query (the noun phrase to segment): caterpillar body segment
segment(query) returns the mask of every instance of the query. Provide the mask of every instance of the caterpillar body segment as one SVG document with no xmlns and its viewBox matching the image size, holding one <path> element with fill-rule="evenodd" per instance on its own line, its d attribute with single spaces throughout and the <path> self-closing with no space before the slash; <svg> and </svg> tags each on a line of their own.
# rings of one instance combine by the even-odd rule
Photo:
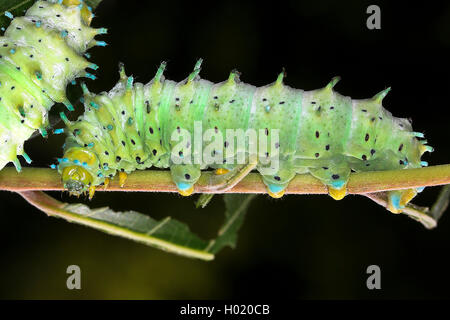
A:
<svg viewBox="0 0 450 320">
<path fill-rule="evenodd" d="M 433 150 L 420 140 L 422 134 L 414 133 L 408 120 L 393 117 L 381 104 L 389 89 L 384 90 L 370 99 L 356 100 L 341 95 L 332 89 L 340 78 L 335 78 L 323 88 L 311 91 L 293 89 L 283 84 L 284 72 L 272 84 L 258 88 L 240 81 L 237 72 L 232 72 L 226 81 L 215 84 L 199 78 L 200 61 L 190 76 L 179 83 L 164 79 L 162 74 L 166 64 L 161 65 L 154 79 L 146 85 L 136 83 L 121 69 L 119 82 L 109 93 L 93 94 L 84 87 L 85 114 L 74 122 L 66 120 L 68 137 L 64 157 L 59 160 L 58 168 L 66 188 L 72 193 L 93 192 L 88 188 L 106 183 L 120 171 L 122 176 L 133 171 L 153 167 L 170 168 L 173 180 L 182 195 L 192 194 L 203 169 L 212 168 L 216 170 L 216 180 L 210 187 L 212 191 L 220 192 L 232 187 L 254 168 L 259 172 L 271 196 L 277 198 L 283 195 L 290 181 L 298 174 L 310 173 L 328 186 L 330 195 L 336 199 L 342 199 L 346 193 L 346 185 L 351 172 L 416 168 L 425 164 L 420 160 L 422 153 Z M 389 192 L 389 210 L 399 212 L 418 193 L 414 188 Z M 255 148 L 255 140 L 249 139 L 253 135 L 258 137 Z M 264 139 L 265 147 L 260 145 Z"/>
</svg>

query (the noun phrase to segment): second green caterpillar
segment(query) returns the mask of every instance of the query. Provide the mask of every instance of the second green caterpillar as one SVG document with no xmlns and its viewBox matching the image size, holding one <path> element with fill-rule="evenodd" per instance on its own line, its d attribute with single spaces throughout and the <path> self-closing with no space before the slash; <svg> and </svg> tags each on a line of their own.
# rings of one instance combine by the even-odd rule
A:
<svg viewBox="0 0 450 320">
<path fill-rule="evenodd" d="M 187 79 L 178 83 L 163 78 L 165 63 L 160 66 L 154 79 L 146 85 L 136 83 L 121 70 L 119 83 L 108 93 L 92 94 L 83 86 L 86 112 L 75 122 L 71 122 L 62 114 L 68 136 L 65 146 L 65 153 L 57 165 L 66 189 L 75 194 L 88 192 L 92 197 L 96 186 L 106 183 L 119 171 L 122 180 L 131 171 L 153 167 L 170 168 L 173 180 L 182 195 L 191 195 L 203 169 L 215 168 L 219 180 L 210 188 L 219 192 L 231 187 L 253 169 L 258 169 L 271 197 L 281 197 L 289 183 L 296 174 L 310 173 L 327 185 L 332 198 L 340 199 L 346 195 L 346 185 L 351 171 L 367 171 L 418 168 L 427 164 L 420 159 L 423 153 L 432 150 L 425 142 L 421 133 L 413 132 L 409 120 L 394 117 L 382 107 L 382 100 L 390 89 L 384 90 L 370 99 L 356 100 L 341 95 L 332 89 L 339 79 L 335 78 L 321 90 L 305 91 L 291 88 L 283 84 L 283 72 L 273 84 L 258 88 L 240 81 L 237 72 L 232 72 L 226 81 L 216 84 L 199 78 L 201 59 Z M 399 213 L 417 193 L 416 188 L 389 192 L 389 210 Z M 227 135 L 227 130 L 246 135 L 245 143 L 241 145 Z M 196 127 L 200 125 L 202 132 L 209 132 L 210 136 L 199 143 L 195 141 Z M 253 129 L 258 146 L 249 138 Z M 263 139 L 268 147 L 260 147 Z M 194 137 L 193 142 L 185 137 Z"/>
</svg>

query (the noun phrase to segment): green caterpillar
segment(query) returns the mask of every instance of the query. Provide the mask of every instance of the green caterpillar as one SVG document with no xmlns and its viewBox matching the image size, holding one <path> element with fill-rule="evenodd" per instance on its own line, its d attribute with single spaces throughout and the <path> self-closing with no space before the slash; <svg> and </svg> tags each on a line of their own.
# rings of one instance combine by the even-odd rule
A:
<svg viewBox="0 0 450 320">
<path fill-rule="evenodd" d="M 96 78 L 85 70 L 86 68 L 97 69 L 96 65 L 86 60 L 82 55 L 86 50 L 94 46 L 104 46 L 105 42 L 93 40 L 96 35 L 106 33 L 106 28 L 94 29 L 89 26 L 93 17 L 90 8 L 80 0 L 49 0 L 47 1 L 38 1 L 27 11 L 25 16 L 14 18 L 11 13 L 5 12 L 6 16 L 13 20 L 0 40 L 0 171 L 8 162 L 13 162 L 18 172 L 22 168 L 17 156 L 22 155 L 29 164 L 32 160 L 24 151 L 24 142 L 38 129 L 43 136 L 47 136 L 48 118 L 48 112 L 55 102 L 64 103 L 71 112 L 73 107 L 67 98 L 65 92 L 67 84 L 78 77 Z"/>
<path fill-rule="evenodd" d="M 120 82 L 108 93 L 92 94 L 83 83 L 85 113 L 76 122 L 70 122 L 63 112 L 61 116 L 67 127 L 67 136 L 64 155 L 54 167 L 61 173 L 65 189 L 74 194 L 89 192 L 91 198 L 97 185 L 106 184 L 119 172 L 122 185 L 128 172 L 153 167 L 170 168 L 173 180 L 182 195 L 191 195 L 203 169 L 216 168 L 217 181 L 211 185 L 211 190 L 222 191 L 232 187 L 254 168 L 259 171 L 270 195 L 277 198 L 282 196 L 291 179 L 297 174 L 310 173 L 328 186 L 330 195 L 337 200 L 346 195 L 346 185 L 351 171 L 363 171 L 417 168 L 428 164 L 420 159 L 423 153 L 433 149 L 426 145 L 421 133 L 413 132 L 409 120 L 396 118 L 382 107 L 382 101 L 390 89 L 383 90 L 371 99 L 355 100 L 341 95 L 333 90 L 339 78 L 335 78 L 321 90 L 305 91 L 291 88 L 283 84 L 283 72 L 273 84 L 258 88 L 240 81 L 237 71 L 232 71 L 227 81 L 215 84 L 199 78 L 201 59 L 187 79 L 178 83 L 163 78 L 166 63 L 162 63 L 152 81 L 146 85 L 133 82 L 133 77 L 127 77 L 123 68 L 120 68 Z M 253 129 L 261 133 L 271 147 L 257 152 L 256 157 L 250 159 L 251 142 L 246 141 L 242 148 L 227 152 L 233 144 L 226 134 L 227 129 L 247 131 Z M 200 153 L 191 141 L 182 139 L 195 134 L 195 124 L 201 124 L 204 131 L 212 132 L 215 138 L 199 143 L 204 153 L 219 161 L 196 161 Z M 389 191 L 389 210 L 399 213 L 420 189 Z M 242 154 L 248 156 L 243 163 L 235 163 Z M 65 129 L 57 129 L 60 134 Z"/>
</svg>

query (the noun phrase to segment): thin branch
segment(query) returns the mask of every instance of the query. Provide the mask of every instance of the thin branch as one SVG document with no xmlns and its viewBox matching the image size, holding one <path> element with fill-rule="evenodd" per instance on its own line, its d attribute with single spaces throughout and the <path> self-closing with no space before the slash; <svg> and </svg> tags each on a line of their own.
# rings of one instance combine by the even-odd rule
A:
<svg viewBox="0 0 450 320">
<path fill-rule="evenodd" d="M 410 169 L 387 171 L 379 171 L 355 173 L 351 174 L 347 187 L 348 194 L 364 194 L 399 189 L 450 184 L 450 164 L 416 169 Z M 44 191 L 64 191 L 59 174 L 54 170 L 42 168 L 26 168 L 19 174 L 11 166 L 0 171 L 0 190 L 21 191 L 39 190 Z M 110 184 L 107 191 L 133 191 L 156 192 L 177 192 L 175 185 L 172 181 L 170 172 L 166 170 L 142 170 L 130 174 L 123 189 L 119 186 L 118 179 L 114 179 Z M 307 174 L 296 176 L 290 183 L 286 193 L 291 194 L 328 194 L 327 188 L 317 179 Z M 267 193 L 266 188 L 258 173 L 251 173 L 238 184 L 226 193 Z M 204 172 L 195 187 L 195 193 L 214 193 L 207 189 L 212 176 L 213 172 Z M 97 188 L 100 192 L 104 188 Z"/>
</svg>

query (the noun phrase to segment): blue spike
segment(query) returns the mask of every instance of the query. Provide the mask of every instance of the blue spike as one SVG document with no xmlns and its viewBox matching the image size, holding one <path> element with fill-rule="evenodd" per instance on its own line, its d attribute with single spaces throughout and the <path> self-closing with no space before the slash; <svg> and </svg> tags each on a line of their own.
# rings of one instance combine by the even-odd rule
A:
<svg viewBox="0 0 450 320">
<path fill-rule="evenodd" d="M 31 158 L 24 152 L 23 152 L 22 156 L 28 164 L 31 164 L 32 162 Z"/>
<path fill-rule="evenodd" d="M 76 80 L 72 80 L 71 83 L 72 85 L 76 85 Z"/>
<path fill-rule="evenodd" d="M 94 63 L 92 63 L 87 67 L 94 70 L 98 70 L 99 68 L 99 66 Z"/>
<path fill-rule="evenodd" d="M 102 46 L 103 47 L 107 46 L 107 43 L 104 41 L 96 41 L 96 45 L 98 46 Z"/>
<path fill-rule="evenodd" d="M 61 35 L 64 39 L 68 34 L 68 31 L 67 30 L 63 30 L 61 33 Z"/>
<path fill-rule="evenodd" d="M 416 137 L 420 138 L 424 138 L 424 134 L 419 132 L 412 132 L 412 134 Z"/>
<path fill-rule="evenodd" d="M 102 173 L 100 171 L 97 175 L 98 177 L 103 178 L 104 177 Z"/>
<path fill-rule="evenodd" d="M 69 160 L 68 158 L 63 158 L 62 161 L 66 163 L 70 161 Z"/>
<path fill-rule="evenodd" d="M 84 167 L 88 167 L 87 163 L 85 162 L 83 162 L 82 165 Z"/>
<path fill-rule="evenodd" d="M 81 162 L 77 159 L 76 159 L 72 161 L 74 162 L 72 163 L 78 164 Z"/>
<path fill-rule="evenodd" d="M 94 142 L 93 144 L 92 142 L 87 145 L 89 148 L 95 147 L 94 146 Z"/>
<path fill-rule="evenodd" d="M 14 17 L 9 11 L 5 11 L 4 15 L 10 19 L 12 20 Z"/>
<path fill-rule="evenodd" d="M 434 152 L 434 148 L 430 146 L 426 146 L 426 151 L 431 152 L 429 153 Z"/>
<path fill-rule="evenodd" d="M 62 162 L 62 158 L 57 158 L 58 163 L 61 163 Z"/>
<path fill-rule="evenodd" d="M 60 134 L 64 133 L 64 129 L 62 128 L 58 128 L 60 129 L 56 129 L 54 130 L 54 134 Z"/>
<path fill-rule="evenodd" d="M 89 60 L 91 57 L 90 53 L 86 53 L 88 52 L 84 53 L 84 56 L 88 58 Z"/>
<path fill-rule="evenodd" d="M 265 107 L 265 111 L 268 112 L 270 111 L 271 107 L 272 106 L 268 105 L 266 106 Z"/>
<path fill-rule="evenodd" d="M 66 102 L 63 102 L 67 109 L 71 112 L 75 110 L 71 103 L 68 101 L 64 101 Z"/>
<path fill-rule="evenodd" d="M 108 30 L 105 28 L 99 28 L 101 29 L 97 29 L 97 33 L 100 34 L 107 34 Z"/>
<path fill-rule="evenodd" d="M 3 27 L 1 27 L 1 31 L 5 31 L 5 28 Z"/>
<path fill-rule="evenodd" d="M 35 24 L 37 28 L 40 28 L 42 24 L 43 23 L 39 20 L 38 22 L 37 20 Z"/>
<path fill-rule="evenodd" d="M 129 76 L 131 77 L 128 77 L 127 82 L 127 89 L 131 89 L 132 88 L 134 79 L 133 76 Z"/>
<path fill-rule="evenodd" d="M 39 128 L 40 133 L 44 138 L 47 137 L 48 134 L 46 128 L 43 126 Z"/>
<path fill-rule="evenodd" d="M 55 164 L 51 164 L 50 167 L 52 169 L 56 169 L 56 165 Z"/>
<path fill-rule="evenodd" d="M 90 12 L 92 12 L 92 7 L 88 6 L 87 7 Z"/>
<path fill-rule="evenodd" d="M 17 51 L 14 49 L 10 49 L 10 53 L 13 54 Z"/>
<path fill-rule="evenodd" d="M 64 112 L 60 112 L 60 117 L 67 126 L 70 122 Z"/>
<path fill-rule="evenodd" d="M 85 101 L 83 97 L 79 97 L 81 98 L 79 99 L 82 104 L 83 102 L 83 105 Z"/>
<path fill-rule="evenodd" d="M 422 167 L 427 167 L 428 166 L 428 162 L 426 161 L 421 161 L 420 163 Z"/>
<path fill-rule="evenodd" d="M 99 105 L 96 103 L 92 101 L 91 100 L 90 105 L 97 110 L 99 109 Z"/>
<path fill-rule="evenodd" d="M 85 77 L 89 78 L 93 80 L 96 80 L 96 76 L 86 72 L 85 75 Z"/>
<path fill-rule="evenodd" d="M 107 128 L 109 131 L 113 130 L 113 127 L 110 123 L 107 127 Z"/>
</svg>

